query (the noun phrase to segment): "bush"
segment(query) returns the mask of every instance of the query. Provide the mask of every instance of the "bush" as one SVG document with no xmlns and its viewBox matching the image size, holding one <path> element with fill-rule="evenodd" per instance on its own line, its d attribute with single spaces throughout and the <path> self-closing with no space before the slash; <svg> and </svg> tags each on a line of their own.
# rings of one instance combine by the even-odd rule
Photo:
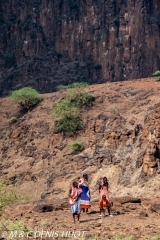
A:
<svg viewBox="0 0 160 240">
<path fill-rule="evenodd" d="M 67 94 L 65 98 L 66 100 L 75 106 L 79 107 L 86 106 L 91 106 L 93 101 L 94 101 L 94 97 L 89 93 L 84 91 L 83 87 L 88 86 L 88 84 L 84 82 L 76 82 L 64 87 L 63 85 L 58 86 L 59 91 L 60 90 L 69 89 Z"/>
<path fill-rule="evenodd" d="M 154 77 L 159 77 L 155 80 L 160 81 L 160 70 L 159 70 L 154 73 L 153 74 Z"/>
<path fill-rule="evenodd" d="M 77 89 L 75 90 L 70 90 L 66 96 L 66 99 L 72 103 L 70 104 L 74 104 L 72 105 L 82 108 L 80 107 L 87 106 L 87 107 L 91 106 L 94 100 L 94 98 L 91 94 L 87 92 L 83 92 L 82 89 Z"/>
<path fill-rule="evenodd" d="M 72 143 L 67 145 L 70 150 L 71 150 L 71 154 L 76 154 L 84 150 L 84 143 L 82 142 L 74 142 Z"/>
<path fill-rule="evenodd" d="M 0 230 L 6 230 L 7 228 L 8 231 L 19 230 L 24 230 L 25 226 L 24 228 L 24 223 L 22 221 L 12 222 L 13 221 L 3 219 L 3 224 L 0 223 Z"/>
<path fill-rule="evenodd" d="M 52 106 L 53 110 L 53 114 L 56 119 L 61 119 L 67 117 L 65 118 L 70 118 L 74 115 L 75 116 L 79 116 L 79 113 L 77 108 L 73 106 L 72 105 L 68 100 L 64 99 L 62 101 L 58 103 L 54 103 Z"/>
<path fill-rule="evenodd" d="M 83 127 L 83 123 L 82 121 L 77 107 L 73 106 L 70 102 L 65 99 L 64 98 L 61 102 L 53 104 L 52 109 L 53 107 L 53 114 L 56 119 L 58 119 L 58 122 L 56 126 L 58 131 L 61 132 L 73 132 L 78 130 L 82 128 Z"/>
<path fill-rule="evenodd" d="M 83 123 L 80 117 L 81 116 L 75 116 L 74 114 L 69 117 L 64 117 L 59 120 L 56 126 L 58 131 L 61 132 L 77 132 L 75 131 L 79 130 L 83 128 Z"/>
<path fill-rule="evenodd" d="M 59 121 L 56 125 L 58 131 L 61 132 L 74 132 L 83 128 L 83 124 L 79 111 L 79 107 L 87 106 L 91 106 L 94 99 L 94 97 L 90 94 L 86 92 L 83 92 L 83 87 L 88 85 L 85 83 L 80 82 L 82 83 L 74 83 L 70 85 L 72 87 L 67 86 L 67 88 L 73 88 L 71 89 L 70 89 L 65 97 L 61 102 L 53 104 L 52 109 L 53 107 L 53 113 L 54 117 Z M 65 88 L 59 86 L 59 89 Z"/>
<path fill-rule="evenodd" d="M 154 77 L 159 77 L 160 75 L 160 71 L 159 70 L 154 73 L 153 74 Z"/>
<path fill-rule="evenodd" d="M 11 98 L 9 99 L 12 99 L 19 105 L 22 110 L 31 110 L 31 108 L 32 108 L 40 102 L 41 98 L 40 94 L 34 89 L 30 87 L 24 87 L 24 88 L 17 90 L 11 92 L 9 97 Z"/>
<path fill-rule="evenodd" d="M 82 88 L 87 86 L 89 85 L 85 82 L 74 82 L 74 83 L 64 86 L 65 85 L 60 85 L 56 88 L 59 90 L 65 90 L 75 88 Z"/>
</svg>

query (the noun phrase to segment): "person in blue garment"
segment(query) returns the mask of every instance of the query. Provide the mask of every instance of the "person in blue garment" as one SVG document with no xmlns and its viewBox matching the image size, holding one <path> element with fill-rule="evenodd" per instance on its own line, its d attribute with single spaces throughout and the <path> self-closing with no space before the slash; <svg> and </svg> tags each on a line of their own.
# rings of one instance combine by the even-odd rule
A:
<svg viewBox="0 0 160 240">
<path fill-rule="evenodd" d="M 80 206 L 83 211 L 84 212 L 88 213 L 88 209 L 91 207 L 90 202 L 90 192 L 88 184 L 88 176 L 85 172 L 83 175 L 83 178 L 80 178 L 78 182 L 81 185 L 82 191 L 80 198 Z"/>
</svg>

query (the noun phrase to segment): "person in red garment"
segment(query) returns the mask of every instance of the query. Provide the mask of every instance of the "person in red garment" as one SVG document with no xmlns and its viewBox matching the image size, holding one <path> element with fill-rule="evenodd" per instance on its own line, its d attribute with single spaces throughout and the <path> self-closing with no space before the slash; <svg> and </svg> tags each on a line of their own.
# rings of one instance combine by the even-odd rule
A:
<svg viewBox="0 0 160 240">
<path fill-rule="evenodd" d="M 109 193 L 108 189 L 109 185 L 108 182 L 107 177 L 104 177 L 102 182 L 99 186 L 99 201 L 100 215 L 101 217 L 101 208 L 102 196 L 105 196 L 108 203 L 108 207 L 107 205 L 109 216 L 113 216 L 110 214 L 110 206 L 111 206 L 109 198 Z"/>
<path fill-rule="evenodd" d="M 100 203 L 100 216 L 104 216 L 105 218 L 106 214 L 106 209 L 109 209 L 109 203 L 107 199 L 106 200 L 106 195 L 103 195 L 102 197 L 102 201 Z M 110 216 L 110 211 L 109 214 Z"/>
</svg>

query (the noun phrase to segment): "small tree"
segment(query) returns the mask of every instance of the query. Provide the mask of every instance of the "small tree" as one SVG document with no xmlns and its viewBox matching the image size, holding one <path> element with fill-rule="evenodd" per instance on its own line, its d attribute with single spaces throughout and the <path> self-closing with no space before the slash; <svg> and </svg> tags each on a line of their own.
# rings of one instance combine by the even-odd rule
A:
<svg viewBox="0 0 160 240">
<path fill-rule="evenodd" d="M 82 108 L 83 106 L 90 107 L 92 104 L 94 100 L 94 97 L 89 93 L 82 90 L 84 89 L 80 88 L 78 88 L 68 91 L 68 94 L 66 95 L 66 99 L 72 103 L 70 104 L 72 104 L 78 107 Z"/>
<path fill-rule="evenodd" d="M 73 105 L 77 107 L 78 107 L 82 108 L 80 107 L 87 106 L 87 107 L 91 106 L 93 101 L 94 101 L 94 97 L 89 93 L 84 90 L 85 87 L 89 85 L 88 84 L 84 82 L 75 82 L 66 86 L 61 85 L 56 88 L 59 90 L 68 90 L 65 99 Z"/>
<path fill-rule="evenodd" d="M 72 106 L 70 102 L 68 100 L 64 99 L 58 103 L 54 103 L 52 106 L 53 110 L 53 114 L 56 119 L 60 119 L 65 117 L 68 118 L 69 118 L 74 115 L 77 116 L 79 115 L 78 110 L 76 107 Z"/>
<path fill-rule="evenodd" d="M 42 99 L 40 94 L 34 89 L 30 87 L 24 87 L 24 88 L 17 90 L 11 92 L 9 97 L 13 100 L 19 105 L 22 110 L 26 110 L 28 111 L 40 102 L 41 98 Z"/>
<path fill-rule="evenodd" d="M 83 123 L 82 121 L 78 110 L 77 107 L 73 106 L 68 100 L 65 99 L 61 101 L 61 102 L 53 104 L 52 109 L 53 107 L 53 113 L 54 117 L 58 120 L 58 122 L 56 126 L 58 131 L 61 132 L 73 132 L 78 130 L 82 128 L 83 127 Z"/>
<path fill-rule="evenodd" d="M 154 73 L 153 74 L 154 77 L 157 77 L 157 81 L 160 81 L 160 70 L 159 70 Z"/>
<path fill-rule="evenodd" d="M 79 117 L 81 116 L 76 116 L 73 114 L 74 115 L 70 115 L 70 117 L 65 117 L 59 120 L 56 127 L 58 128 L 56 129 L 60 132 L 75 132 L 83 128 L 83 123 L 81 118 Z"/>
<path fill-rule="evenodd" d="M 82 120 L 78 109 L 84 106 L 91 106 L 94 99 L 94 97 L 90 94 L 89 93 L 84 91 L 84 87 L 88 85 L 87 84 L 82 82 L 78 83 L 76 82 L 64 87 L 63 85 L 59 86 L 59 89 L 68 89 L 67 94 L 63 100 L 61 102 L 53 104 L 52 109 L 53 107 L 53 113 L 54 117 L 59 121 L 56 125 L 58 131 L 63 132 L 74 132 L 80 129 L 82 129 L 83 125 L 83 121 Z"/>
</svg>

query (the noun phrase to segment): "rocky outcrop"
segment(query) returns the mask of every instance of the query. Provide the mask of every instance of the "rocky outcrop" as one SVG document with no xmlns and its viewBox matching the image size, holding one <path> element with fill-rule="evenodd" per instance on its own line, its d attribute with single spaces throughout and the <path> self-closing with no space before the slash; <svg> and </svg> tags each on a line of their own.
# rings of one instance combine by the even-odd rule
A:
<svg viewBox="0 0 160 240">
<path fill-rule="evenodd" d="M 154 199 L 151 201 L 151 207 L 150 205 L 151 210 L 159 214 L 160 214 L 160 199 L 158 198 Z"/>
<path fill-rule="evenodd" d="M 148 145 L 147 143 L 146 148 L 145 154 L 143 158 L 143 169 L 144 173 L 149 174 L 147 175 L 152 175 L 157 172 L 158 168 L 159 170 L 160 148 L 160 109 L 160 104 L 158 104 L 153 111 L 151 110 L 145 120 L 145 127 L 144 131 L 142 135 L 145 141 L 145 137 L 148 141 Z"/>
<path fill-rule="evenodd" d="M 155 71 L 160 68 L 160 63 L 159 59 L 160 55 L 159 39 L 160 29 L 159 0 L 147 1 L 138 0 L 133 1 L 129 0 L 122 1 L 118 0 L 98 1 L 79 1 L 75 0 L 63 1 L 38 0 L 30 1 L 15 1 L 9 2 L 2 0 L 0 4 L 0 71 L 0 89 L 1 95 L 6 95 L 10 89 L 16 89 L 25 86 L 32 86 L 41 92 L 50 92 L 54 91 L 57 85 L 70 83 L 74 81 L 82 81 L 102 83 L 108 81 L 116 81 L 150 76 Z"/>
</svg>

